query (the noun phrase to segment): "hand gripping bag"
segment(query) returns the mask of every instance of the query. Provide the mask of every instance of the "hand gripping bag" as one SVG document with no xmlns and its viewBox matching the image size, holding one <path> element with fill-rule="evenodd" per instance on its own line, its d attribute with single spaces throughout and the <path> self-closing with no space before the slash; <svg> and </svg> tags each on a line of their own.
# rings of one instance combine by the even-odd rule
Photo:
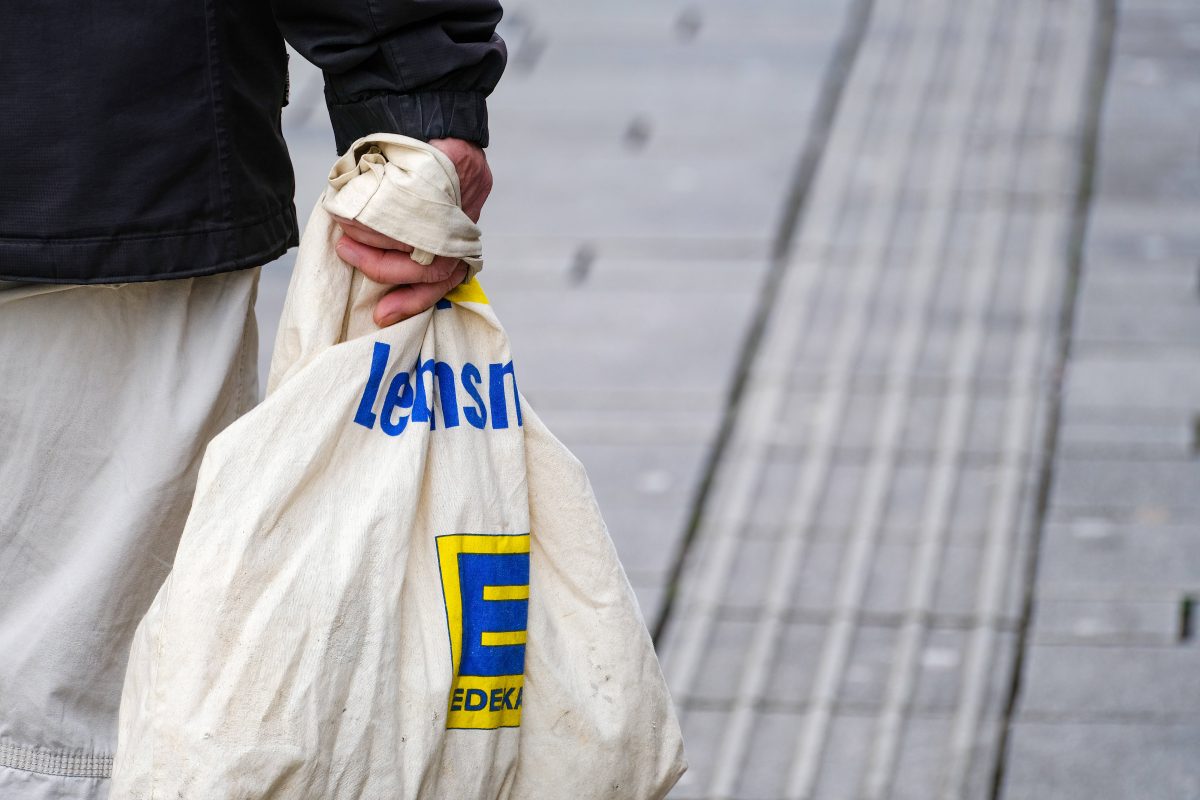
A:
<svg viewBox="0 0 1200 800">
<path fill-rule="evenodd" d="M 455 168 L 437 149 L 405 137 L 381 135 L 360 140 L 336 164 L 305 231 L 277 339 L 267 400 L 210 442 L 173 570 L 136 632 L 123 693 L 111 796 L 120 799 L 379 798 L 389 800 L 565 800 L 662 798 L 684 770 L 680 733 L 653 648 L 582 468 L 520 397 L 506 335 L 473 277 L 433 310 L 383 330 L 373 324 L 370 310 L 384 290 L 337 259 L 335 213 L 415 245 L 417 259 L 440 253 L 479 266 L 480 232 L 461 211 Z"/>
</svg>

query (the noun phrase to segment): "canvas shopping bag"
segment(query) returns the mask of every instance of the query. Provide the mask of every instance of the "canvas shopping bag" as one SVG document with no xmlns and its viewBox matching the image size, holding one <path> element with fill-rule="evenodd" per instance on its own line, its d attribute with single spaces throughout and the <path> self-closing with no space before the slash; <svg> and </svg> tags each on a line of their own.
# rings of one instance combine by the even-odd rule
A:
<svg viewBox="0 0 1200 800">
<path fill-rule="evenodd" d="M 580 464 L 553 438 L 518 392 L 507 337 L 473 277 L 433 310 L 383 330 L 373 324 L 370 310 L 383 291 L 336 258 L 336 213 L 416 246 L 418 259 L 447 254 L 479 267 L 480 233 L 461 210 L 455 168 L 437 149 L 406 137 L 381 135 L 358 141 L 338 163 L 306 229 L 281 323 L 267 399 L 212 441 L 203 459 L 196 496 L 171 573 L 136 633 L 122 699 L 112 798 L 298 798 L 628 800 L 663 797 L 684 769 L 680 733 L 652 645 Z"/>
</svg>

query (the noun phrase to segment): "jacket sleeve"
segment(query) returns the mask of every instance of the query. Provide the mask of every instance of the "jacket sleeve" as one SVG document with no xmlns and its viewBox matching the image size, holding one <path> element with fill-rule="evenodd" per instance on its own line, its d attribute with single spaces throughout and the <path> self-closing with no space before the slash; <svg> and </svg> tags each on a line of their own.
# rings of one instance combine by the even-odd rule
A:
<svg viewBox="0 0 1200 800">
<path fill-rule="evenodd" d="M 506 64 L 505 44 L 494 32 L 503 12 L 498 0 L 271 0 L 277 23 L 289 44 L 324 72 L 326 98 L 339 154 L 361 136 L 381 132 L 399 133 L 424 140 L 447 137 L 462 138 L 486 147 L 488 140 L 486 98 L 495 87 Z"/>
</svg>

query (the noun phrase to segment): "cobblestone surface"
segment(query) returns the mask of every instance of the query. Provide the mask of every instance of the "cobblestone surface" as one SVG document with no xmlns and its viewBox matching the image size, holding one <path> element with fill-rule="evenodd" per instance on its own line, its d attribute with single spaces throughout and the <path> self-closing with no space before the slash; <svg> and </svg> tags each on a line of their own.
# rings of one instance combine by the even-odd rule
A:
<svg viewBox="0 0 1200 800">
<path fill-rule="evenodd" d="M 1194 597 L 1200 597 L 1197 471 L 1200 389 L 1196 122 L 1200 115 L 1200 9 L 1193 0 L 1121 0 L 1078 285 L 1072 274 L 1073 235 L 1097 80 L 1109 32 L 1108 0 L 698 0 L 691 2 L 520 0 L 505 5 L 511 68 L 491 102 L 496 190 L 485 213 L 486 286 L 515 343 L 524 391 L 555 432 L 584 460 L 649 623 L 664 621 L 659 652 L 682 715 L 692 768 L 671 797 L 680 800 L 1200 797 Z M 293 102 L 284 115 L 303 216 L 316 198 L 334 153 L 318 73 L 293 56 Z M 265 363 L 291 265 L 289 256 L 264 271 L 259 307 Z M 1073 320 L 1065 373 L 1059 345 L 1066 320 Z"/>
</svg>

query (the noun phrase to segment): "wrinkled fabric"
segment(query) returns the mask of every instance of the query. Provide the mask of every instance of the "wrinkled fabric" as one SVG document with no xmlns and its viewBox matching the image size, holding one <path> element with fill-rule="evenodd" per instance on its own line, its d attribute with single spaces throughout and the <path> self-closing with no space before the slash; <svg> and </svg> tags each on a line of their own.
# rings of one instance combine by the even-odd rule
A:
<svg viewBox="0 0 1200 800">
<path fill-rule="evenodd" d="M 680 731 L 647 630 L 599 512 L 583 467 L 546 429 L 517 389 L 517 371 L 507 338 L 477 281 L 468 281 L 431 310 L 389 328 L 376 328 L 370 310 L 385 290 L 338 260 L 333 215 L 349 216 L 435 254 L 480 260 L 479 230 L 461 212 L 453 167 L 437 149 L 403 137 L 374 136 L 351 147 L 357 157 L 339 161 L 305 231 L 281 322 L 266 400 L 213 440 L 203 459 L 195 499 L 172 571 L 136 633 L 122 699 L 112 798 L 321 798 L 325 800 L 653 800 L 664 797 L 684 769 Z"/>
<path fill-rule="evenodd" d="M 501 15 L 499 0 L 138 0 L 0 2 L 0 172 L 9 178 L 0 183 L 0 279 L 73 284 L 141 281 L 200 276 L 262 265 L 279 256 L 298 239 L 293 172 L 280 123 L 288 76 L 285 40 L 324 72 L 328 110 L 340 153 L 353 140 L 373 132 L 396 132 L 423 139 L 454 137 L 487 145 L 487 98 L 505 69 L 505 47 L 494 31 Z"/>
<path fill-rule="evenodd" d="M 256 338 L 253 308 L 258 269 L 209 278 L 107 287 L 0 284 L 0 798 L 16 800 L 99 800 L 105 796 L 116 740 L 117 711 L 129 645 L 135 628 L 168 571 L 189 508 L 201 456 L 208 440 L 256 402 Z"/>
</svg>

